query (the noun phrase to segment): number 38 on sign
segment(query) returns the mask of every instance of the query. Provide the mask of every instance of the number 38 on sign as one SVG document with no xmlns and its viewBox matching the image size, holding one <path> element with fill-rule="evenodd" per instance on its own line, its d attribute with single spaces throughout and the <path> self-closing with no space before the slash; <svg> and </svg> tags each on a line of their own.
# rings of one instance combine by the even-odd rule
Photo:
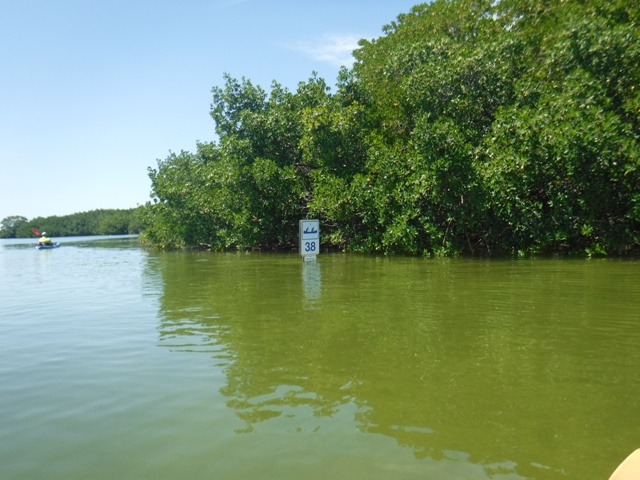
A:
<svg viewBox="0 0 640 480">
<path fill-rule="evenodd" d="M 299 224 L 300 228 L 300 253 L 303 257 L 304 260 L 314 260 L 320 249 L 320 236 L 319 220 L 300 220 Z"/>
</svg>

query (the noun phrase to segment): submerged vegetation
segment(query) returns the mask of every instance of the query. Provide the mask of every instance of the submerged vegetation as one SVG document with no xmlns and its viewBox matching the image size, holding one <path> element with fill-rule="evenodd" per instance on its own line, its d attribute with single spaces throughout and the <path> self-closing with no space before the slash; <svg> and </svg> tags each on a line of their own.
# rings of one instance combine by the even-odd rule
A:
<svg viewBox="0 0 640 480">
<path fill-rule="evenodd" d="M 384 28 L 381 38 L 360 42 L 352 69 L 342 69 L 333 94 L 324 79 L 313 76 L 292 92 L 274 82 L 269 93 L 249 80 L 225 76 L 224 87 L 214 87 L 211 111 L 218 142 L 198 144 L 195 152 L 172 153 L 149 171 L 153 200 L 145 208 L 144 241 L 164 249 L 203 245 L 216 250 L 235 248 L 292 248 L 296 243 L 298 219 L 312 216 L 322 220 L 323 245 L 351 251 L 441 255 L 567 252 L 593 254 L 619 254 L 640 247 L 640 6 L 632 1 L 611 0 L 438 0 L 417 6 Z"/>
</svg>

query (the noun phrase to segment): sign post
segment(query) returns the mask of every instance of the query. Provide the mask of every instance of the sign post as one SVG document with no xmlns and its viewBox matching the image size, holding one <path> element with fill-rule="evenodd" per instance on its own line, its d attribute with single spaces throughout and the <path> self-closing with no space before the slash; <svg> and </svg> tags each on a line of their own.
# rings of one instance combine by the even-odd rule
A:
<svg viewBox="0 0 640 480">
<path fill-rule="evenodd" d="M 320 233 L 319 220 L 299 220 L 300 240 L 300 253 L 304 261 L 312 261 L 316 260 L 316 256 L 320 250 Z"/>
</svg>

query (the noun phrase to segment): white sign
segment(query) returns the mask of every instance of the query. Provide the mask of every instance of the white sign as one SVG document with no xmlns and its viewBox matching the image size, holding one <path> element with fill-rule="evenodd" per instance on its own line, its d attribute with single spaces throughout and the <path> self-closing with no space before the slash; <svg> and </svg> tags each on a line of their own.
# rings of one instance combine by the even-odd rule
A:
<svg viewBox="0 0 640 480">
<path fill-rule="evenodd" d="M 314 258 L 320 252 L 320 233 L 319 220 L 300 220 L 299 224 L 300 232 L 300 253 L 305 260 Z"/>
</svg>

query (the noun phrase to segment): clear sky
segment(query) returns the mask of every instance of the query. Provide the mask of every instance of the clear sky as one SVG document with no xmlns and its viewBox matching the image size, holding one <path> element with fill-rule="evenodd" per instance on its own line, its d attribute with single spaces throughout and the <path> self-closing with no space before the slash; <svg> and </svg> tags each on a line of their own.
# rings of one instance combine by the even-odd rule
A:
<svg viewBox="0 0 640 480">
<path fill-rule="evenodd" d="M 360 38 L 372 39 L 383 35 L 382 27 L 410 10 L 416 0 L 0 0 L 0 220 L 16 214 L 30 219 L 40 216 L 63 215 L 102 208 L 131 208 L 150 200 L 150 182 L 146 171 L 171 152 L 194 151 L 196 143 L 215 140 L 214 123 L 209 114 L 212 86 L 223 86 L 225 72 L 238 79 L 245 77 L 269 92 L 273 79 L 295 92 L 298 83 L 310 78 L 314 70 L 333 87 L 341 64 L 351 66 L 351 53 Z"/>
</svg>

